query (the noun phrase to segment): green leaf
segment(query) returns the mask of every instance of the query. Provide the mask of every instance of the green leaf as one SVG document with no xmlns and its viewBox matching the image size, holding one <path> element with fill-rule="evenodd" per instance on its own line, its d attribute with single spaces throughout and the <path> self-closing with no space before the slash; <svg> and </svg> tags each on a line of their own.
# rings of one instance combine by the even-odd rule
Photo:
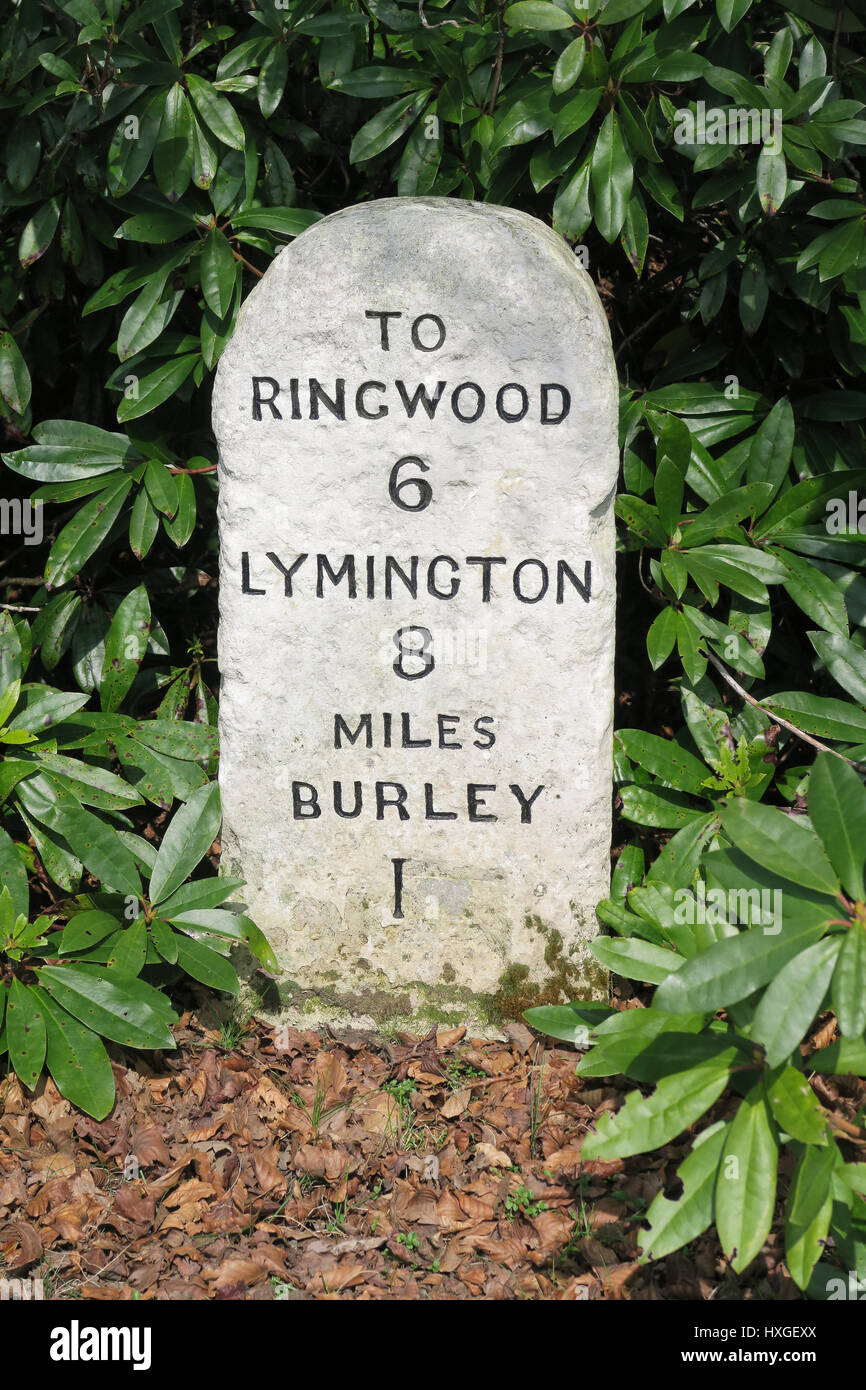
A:
<svg viewBox="0 0 866 1390">
<path fill-rule="evenodd" d="M 797 822 L 796 818 L 775 808 L 738 798 L 731 801 L 721 812 L 722 828 L 733 844 L 750 858 L 796 884 L 830 895 L 838 893 L 838 881 L 819 839 L 813 832 Z"/>
<path fill-rule="evenodd" d="M 149 924 L 148 928 L 155 948 L 161 957 L 170 964 L 176 964 L 178 957 L 178 937 L 171 927 L 169 923 L 158 918 L 154 918 Z"/>
<path fill-rule="evenodd" d="M 142 560 L 148 553 L 158 533 L 159 527 L 159 516 L 148 496 L 146 490 L 142 488 L 138 491 L 131 511 L 129 536 L 131 548 L 138 559 Z"/>
<path fill-rule="evenodd" d="M 628 978 L 657 985 L 684 964 L 684 957 L 636 937 L 625 939 L 600 937 L 590 943 L 590 949 L 595 958 L 609 969 Z"/>
<path fill-rule="evenodd" d="M 193 978 L 211 988 L 219 989 L 233 995 L 238 994 L 239 984 L 237 974 L 229 962 L 202 943 L 184 936 L 177 936 L 177 963 Z"/>
<path fill-rule="evenodd" d="M 145 585 L 140 585 L 127 594 L 118 606 L 105 641 L 105 654 L 102 677 L 99 688 L 101 707 L 105 712 L 113 712 L 119 708 L 138 671 L 147 648 L 151 621 L 150 605 Z"/>
<path fill-rule="evenodd" d="M 815 942 L 822 935 L 823 925 L 784 920 L 780 931 L 769 932 L 757 926 L 716 942 L 685 963 L 683 967 L 658 986 L 653 1005 L 667 1012 L 680 1013 L 695 1011 L 709 1014 L 738 1002 L 775 977 L 787 961 Z"/>
<path fill-rule="evenodd" d="M 847 894 L 855 901 L 866 900 L 866 883 L 864 879 L 864 863 L 866 859 L 866 790 L 854 769 L 827 753 L 818 756 L 810 774 L 808 790 L 808 810 L 810 819 Z"/>
<path fill-rule="evenodd" d="M 606 1005 L 589 1003 L 573 1003 L 564 1005 L 542 1005 L 525 1010 L 523 1016 L 534 1029 L 554 1038 L 582 1047 L 586 1046 L 593 1028 L 600 1022 L 611 1016 L 613 1011 Z"/>
<path fill-rule="evenodd" d="M 176 211 L 155 211 L 131 217 L 122 223 L 115 233 L 117 239 L 156 244 L 172 242 L 193 230 L 195 223 L 187 213 Z"/>
<path fill-rule="evenodd" d="M 429 97 L 429 92 L 414 92 L 399 99 L 381 110 L 361 127 L 352 140 L 349 155 L 350 162 L 356 164 L 373 158 L 392 146 L 407 131 L 426 104 Z"/>
<path fill-rule="evenodd" d="M 832 982 L 832 1002 L 842 1035 L 851 1039 L 861 1038 L 866 1028 L 866 928 L 861 924 L 856 924 L 849 928 L 843 940 Z"/>
<path fill-rule="evenodd" d="M 715 1219 L 720 1240 L 737 1273 L 741 1273 L 761 1250 L 772 1224 L 777 1179 L 778 1145 L 760 1087 L 756 1086 L 742 1100 L 728 1131 L 718 1170 L 715 1195 Z"/>
<path fill-rule="evenodd" d="M 705 1231 L 713 1219 L 715 1185 L 720 1159 L 728 1140 L 728 1126 L 722 1125 L 703 1135 L 677 1170 L 683 1189 L 677 1200 L 669 1200 L 660 1190 L 647 1211 L 648 1231 L 640 1233 L 641 1262 L 660 1259 L 692 1241 Z"/>
<path fill-rule="evenodd" d="M 200 353 L 196 352 L 169 359 L 138 383 L 138 396 L 124 397 L 118 405 L 117 417 L 120 423 L 145 415 L 171 397 L 187 378 L 200 360 Z"/>
<path fill-rule="evenodd" d="M 65 806 L 51 810 L 45 822 L 51 830 L 57 830 L 68 843 L 71 850 L 104 886 L 138 897 L 141 893 L 141 885 L 134 859 L 119 839 L 116 831 L 90 812 Z"/>
<path fill-rule="evenodd" d="M 114 939 L 107 963 L 109 967 L 126 976 L 138 976 L 145 964 L 147 945 L 147 931 L 144 918 L 141 917 L 118 933 Z"/>
<path fill-rule="evenodd" d="M 29 899 L 28 876 L 21 858 L 10 835 L 0 827 L 0 881 L 9 890 L 15 915 L 29 916 Z"/>
<path fill-rule="evenodd" d="M 288 207 L 272 207 L 251 209 L 233 215 L 231 220 L 234 230 L 248 228 L 267 230 L 290 236 L 298 235 L 320 218 L 321 214 L 308 209 Z"/>
<path fill-rule="evenodd" d="M 648 1099 L 633 1091 L 615 1117 L 608 1112 L 601 1116 L 596 1130 L 584 1139 L 581 1152 L 584 1161 L 626 1157 L 654 1150 L 671 1141 L 699 1119 L 721 1095 L 728 1082 L 728 1067 L 714 1059 L 684 1072 L 679 1072 L 662 1080 Z"/>
<path fill-rule="evenodd" d="M 216 783 L 210 783 L 196 791 L 174 816 L 162 840 L 151 876 L 149 895 L 151 902 L 158 904 L 175 892 L 203 857 L 216 837 L 221 821 L 219 790 Z"/>
<path fill-rule="evenodd" d="M 24 414 L 29 404 L 31 395 L 31 379 L 25 360 L 11 333 L 5 330 L 0 333 L 0 397 L 6 404 L 9 410 L 19 415 Z"/>
<path fill-rule="evenodd" d="M 279 106 L 283 96 L 288 76 L 288 54 L 284 44 L 277 42 L 269 51 L 260 69 L 258 85 L 258 99 L 261 112 L 266 119 L 272 116 Z"/>
<path fill-rule="evenodd" d="M 117 519 L 132 486 L 132 478 L 126 475 L 120 475 L 112 478 L 106 487 L 80 509 L 60 532 L 49 553 L 44 575 L 46 587 L 56 588 L 74 578 L 105 539 Z"/>
<path fill-rule="evenodd" d="M 98 1120 L 105 1118 L 113 1107 L 115 1096 L 115 1081 L 109 1058 L 99 1037 L 88 1027 L 84 1026 L 55 1004 L 45 991 L 32 986 L 44 1016 L 46 1031 L 46 1065 L 60 1093 L 68 1100 Z"/>
<path fill-rule="evenodd" d="M 590 161 L 588 158 L 577 170 L 571 178 L 565 180 L 559 185 L 553 207 L 553 224 L 556 231 L 571 240 L 576 240 L 586 231 L 592 219 L 589 197 L 590 183 Z"/>
<path fill-rule="evenodd" d="M 842 1076 L 849 1075 L 866 1076 L 866 1038 L 844 1038 L 810 1055 L 808 1061 L 809 1069 L 825 1075 Z"/>
<path fill-rule="evenodd" d="M 173 911 L 170 919 L 173 925 L 185 930 L 192 928 L 192 935 L 204 932 L 224 937 L 234 942 L 246 945 L 266 969 L 274 973 L 278 972 L 279 966 L 276 958 L 264 935 L 250 918 L 230 911 L 207 909 L 185 909 L 180 913 Z M 165 904 L 160 904 L 161 915 L 169 916 Z"/>
<path fill-rule="evenodd" d="M 768 142 L 763 145 L 757 161 L 757 189 L 762 209 L 768 217 L 775 216 L 785 199 L 787 188 L 787 167 L 781 141 L 778 141 L 778 149 L 775 142 Z"/>
<path fill-rule="evenodd" d="M 43 256 L 51 244 L 60 218 L 60 204 L 58 198 L 51 198 L 34 213 L 22 232 L 18 248 L 18 255 L 21 266 L 26 269 Z"/>
<path fill-rule="evenodd" d="M 560 54 L 555 65 L 552 80 L 553 91 L 558 95 L 563 93 L 571 88 L 577 80 L 584 64 L 586 53 L 586 41 L 582 36 L 572 40 Z"/>
<path fill-rule="evenodd" d="M 44 1015 L 38 998 L 32 990 L 13 976 L 9 985 L 6 1013 L 6 1032 L 10 1062 L 19 1079 L 31 1090 L 36 1086 L 45 1060 L 46 1046 L 46 1032 Z"/>
<path fill-rule="evenodd" d="M 785 1260 L 794 1282 L 803 1290 L 807 1287 L 813 1269 L 824 1251 L 824 1244 L 829 1230 L 833 1204 L 833 1176 L 838 1156 L 835 1144 L 822 1147 L 808 1145 L 800 1156 L 792 1178 L 786 1206 L 785 1241 Z"/>
<path fill-rule="evenodd" d="M 176 510 L 172 519 L 163 521 L 164 530 L 176 547 L 181 548 L 187 544 L 194 530 L 196 521 L 196 510 L 195 491 L 192 478 L 186 474 L 173 475 L 176 491 Z M 192 463 L 205 463 L 205 460 L 191 460 Z"/>
<path fill-rule="evenodd" d="M 706 795 L 705 783 L 709 771 L 694 755 L 672 740 L 638 730 L 624 729 L 617 732 L 616 739 L 624 749 L 628 757 L 672 788 L 698 795 Z"/>
<path fill-rule="evenodd" d="M 111 913 L 96 909 L 87 909 L 71 917 L 62 932 L 58 954 L 62 955 L 87 950 L 118 930 L 119 924 L 118 919 Z"/>
<path fill-rule="evenodd" d="M 829 986 L 841 945 L 840 937 L 833 937 L 812 945 L 787 962 L 765 990 L 754 1016 L 751 1033 L 754 1040 L 764 1046 L 768 1064 L 774 1067 L 786 1060 L 797 1048 L 816 1017 Z"/>
<path fill-rule="evenodd" d="M 523 28 L 541 31 L 549 31 L 565 29 L 573 27 L 574 21 L 570 16 L 557 6 L 544 0 L 518 0 L 518 2 L 507 7 L 503 17 L 506 23 L 515 28 Z"/>
<path fill-rule="evenodd" d="M 769 551 L 784 564 L 788 572 L 788 577 L 784 584 L 785 590 L 797 605 L 814 621 L 827 631 L 847 639 L 849 628 L 844 596 L 828 577 L 807 559 L 795 554 L 791 550 L 774 547 Z"/>
<path fill-rule="evenodd" d="M 654 620 L 647 634 L 647 649 L 653 669 L 658 669 L 669 657 L 675 645 L 678 625 L 676 611 L 670 607 L 665 607 Z"/>
<path fill-rule="evenodd" d="M 117 348 L 119 360 L 124 361 L 134 354 L 141 351 L 159 338 L 171 321 L 183 297 L 183 290 L 165 290 L 166 275 L 158 275 L 142 289 L 125 313 L 118 331 Z"/>
<path fill-rule="evenodd" d="M 747 335 L 755 335 L 763 321 L 769 297 L 769 288 L 766 271 L 763 260 L 757 252 L 749 251 L 741 275 L 739 297 L 739 308 L 740 320 Z"/>
<path fill-rule="evenodd" d="M 157 1048 L 174 1049 L 175 1043 L 166 1022 L 174 1017 L 165 998 L 157 991 L 140 980 L 122 975 L 103 966 L 79 963 L 43 967 L 37 971 L 40 982 L 55 1003 L 90 1028 L 111 1040 L 127 1046 L 150 1049 Z"/>
<path fill-rule="evenodd" d="M 154 505 L 160 512 L 169 517 L 175 516 L 178 506 L 178 502 L 176 478 L 164 464 L 155 459 L 150 459 L 146 466 L 144 479 L 146 491 Z"/>
<path fill-rule="evenodd" d="M 770 483 L 773 489 L 771 497 L 775 495 L 787 475 L 794 443 L 795 427 L 793 410 L 787 398 L 782 398 L 775 405 L 753 436 L 748 457 L 747 476 L 749 483 Z"/>
<path fill-rule="evenodd" d="M 827 1143 L 828 1127 L 819 1102 L 806 1077 L 795 1066 L 785 1065 L 776 1075 L 765 1077 L 765 1092 L 769 1110 L 778 1128 L 801 1143 L 822 1145 Z"/>
<path fill-rule="evenodd" d="M 153 171 L 159 189 L 172 204 L 178 202 L 188 188 L 192 175 L 193 153 L 193 122 L 192 111 L 185 92 L 180 83 L 176 83 L 167 91 L 160 129 L 153 155 Z"/>
<path fill-rule="evenodd" d="M 831 698 L 810 695 L 803 691 L 787 691 L 763 698 L 762 707 L 770 716 L 776 712 L 804 731 L 820 738 L 838 739 L 849 742 L 866 742 L 866 712 L 860 706 Z"/>
<path fill-rule="evenodd" d="M 234 292 L 236 262 L 230 245 L 225 235 L 214 228 L 209 233 L 205 242 L 201 257 L 201 285 L 205 301 L 215 314 L 221 318 L 226 314 L 230 306 Z"/>
<path fill-rule="evenodd" d="M 807 636 L 833 679 L 861 705 L 866 706 L 866 650 L 838 633 L 810 631 Z"/>
<path fill-rule="evenodd" d="M 202 120 L 216 138 L 229 147 L 239 151 L 244 149 L 245 141 L 243 127 L 231 103 L 224 97 L 219 95 L 210 83 L 198 75 L 187 73 L 187 87 L 193 104 Z"/>
<path fill-rule="evenodd" d="M 237 888 L 243 886 L 243 880 L 221 876 L 186 882 L 160 904 L 160 915 L 170 921 L 174 917 L 182 917 L 186 911 L 197 911 L 217 907 L 230 898 Z"/>
<path fill-rule="evenodd" d="M 632 188 L 634 172 L 632 164 L 623 142 L 616 113 L 609 110 L 596 139 L 591 166 L 591 180 L 593 215 L 599 231 L 606 241 L 613 242 L 619 234 L 625 221 Z"/>
<path fill-rule="evenodd" d="M 752 0 L 716 0 L 716 8 L 719 19 L 726 32 L 730 32 L 747 12 L 751 6 Z"/>
</svg>

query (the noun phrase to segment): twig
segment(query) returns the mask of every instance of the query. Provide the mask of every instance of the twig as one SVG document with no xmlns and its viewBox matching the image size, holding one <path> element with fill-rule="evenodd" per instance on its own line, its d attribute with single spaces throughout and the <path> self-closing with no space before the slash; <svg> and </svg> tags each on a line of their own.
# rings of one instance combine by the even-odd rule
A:
<svg viewBox="0 0 866 1390">
<path fill-rule="evenodd" d="M 233 249 L 232 252 L 233 256 L 255 275 L 260 278 L 264 275 L 264 272 L 258 269 L 253 265 L 239 252 Z"/>
<path fill-rule="evenodd" d="M 820 751 L 830 753 L 859 771 L 866 772 L 866 765 L 846 757 L 839 752 L 809 735 L 779 715 L 777 711 L 766 708 L 747 691 L 727 670 L 714 654 L 707 648 L 706 654 L 710 662 L 733 690 L 750 704 L 803 741 Z"/>
<path fill-rule="evenodd" d="M 4 603 L 0 603 L 0 609 L 13 612 L 24 613 L 37 613 L 42 611 L 40 607 L 34 607 L 10 604 Z"/>
<path fill-rule="evenodd" d="M 418 7 L 419 18 L 423 27 L 430 30 L 445 26 L 462 27 L 458 21 L 450 19 L 446 19 L 436 24 L 430 24 L 427 20 L 423 12 L 424 0 L 419 0 Z"/>
<path fill-rule="evenodd" d="M 217 465 L 216 464 L 201 468 L 193 469 L 171 466 L 168 467 L 168 471 L 173 474 L 183 474 L 192 475 L 196 474 L 209 473 L 216 470 Z"/>
<path fill-rule="evenodd" d="M 492 93 L 488 108 L 488 114 L 493 114 L 498 94 L 501 78 L 504 54 L 504 46 L 505 38 L 503 20 L 504 0 L 497 0 L 498 43 L 494 68 Z"/>
</svg>

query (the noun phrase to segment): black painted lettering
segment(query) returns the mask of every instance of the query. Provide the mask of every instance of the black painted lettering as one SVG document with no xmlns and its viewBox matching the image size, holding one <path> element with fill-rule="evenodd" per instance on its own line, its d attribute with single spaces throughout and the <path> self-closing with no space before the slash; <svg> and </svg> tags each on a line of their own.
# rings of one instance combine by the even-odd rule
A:
<svg viewBox="0 0 866 1390">
<path fill-rule="evenodd" d="M 337 378 L 335 382 L 335 396 L 332 400 L 326 393 L 317 378 L 309 378 L 310 404 L 310 420 L 316 420 L 320 419 L 319 410 L 320 402 L 336 419 L 345 420 L 345 379 Z"/>
<path fill-rule="evenodd" d="M 386 351 L 390 350 L 388 330 L 388 320 L 402 317 L 401 311 L 374 311 L 366 310 L 365 317 L 369 319 L 378 319 L 380 327 L 380 345 L 382 349 Z"/>
<path fill-rule="evenodd" d="M 430 595 L 443 600 L 453 599 L 460 588 L 460 579 L 454 576 L 459 567 L 457 563 L 451 556 L 439 555 L 429 562 L 427 573 L 427 590 Z M 441 564 L 449 565 L 452 571 L 449 581 L 449 588 L 447 592 L 439 589 L 436 583 L 436 567 Z"/>
<path fill-rule="evenodd" d="M 347 579 L 348 597 L 354 600 L 357 596 L 357 591 L 354 556 L 350 554 L 345 555 L 339 570 L 335 572 L 327 556 L 323 554 L 317 554 L 317 572 L 316 595 L 319 598 L 323 597 L 323 583 L 326 576 L 336 588 L 345 575 Z"/>
<path fill-rule="evenodd" d="M 387 555 L 385 559 L 385 599 L 392 599 L 392 576 L 396 575 L 402 582 L 413 599 L 417 599 L 417 586 L 418 556 L 410 556 L 410 575 L 406 573 L 394 557 Z"/>
<path fill-rule="evenodd" d="M 300 554 L 288 570 L 274 552 L 267 552 L 266 556 L 271 562 L 284 576 L 284 597 L 293 597 L 292 581 L 296 572 L 308 557 L 307 553 Z"/>
<path fill-rule="evenodd" d="M 360 781 L 354 781 L 354 803 L 351 810 L 344 809 L 343 803 L 342 782 L 334 780 L 333 785 L 333 792 L 334 808 L 337 815 L 342 818 L 355 818 L 362 812 L 362 785 Z"/>
<path fill-rule="evenodd" d="M 487 804 L 481 792 L 496 792 L 496 784 L 482 784 L 468 783 L 467 791 L 468 818 L 470 822 L 494 822 L 498 820 L 498 816 L 492 813 L 483 813 L 478 809 Z"/>
<path fill-rule="evenodd" d="M 445 327 L 441 318 L 434 314 L 423 314 L 415 319 L 411 327 L 411 338 L 414 347 L 419 350 L 429 352 L 438 350 L 444 343 L 446 335 Z M 421 339 L 419 326 L 427 322 L 435 324 L 437 331 L 437 342 L 425 344 Z"/>
<path fill-rule="evenodd" d="M 404 406 L 407 415 L 410 419 L 414 417 L 420 403 L 430 420 L 435 417 L 435 413 L 447 384 L 445 381 L 438 381 L 434 396 L 429 395 L 425 385 L 418 385 L 410 398 L 403 380 L 396 380 L 394 384 Z"/>
<path fill-rule="evenodd" d="M 365 402 L 366 393 L 373 390 L 383 392 L 387 389 L 385 383 L 377 381 L 365 381 L 357 389 L 355 399 L 355 406 L 356 412 L 361 418 L 370 419 L 378 419 L 388 415 L 388 406 L 380 401 L 375 410 L 369 409 Z"/>
<path fill-rule="evenodd" d="M 532 604 L 539 602 L 547 592 L 549 581 L 547 566 L 537 559 L 530 558 L 520 562 L 515 568 L 513 575 L 513 587 L 515 595 L 521 603 Z M 540 583 L 538 592 L 533 596 L 525 594 L 522 590 L 520 579 L 522 572 L 527 566 L 538 566 L 540 573 Z"/>
<path fill-rule="evenodd" d="M 509 789 L 518 801 L 521 809 L 521 823 L 526 824 L 531 823 L 531 812 L 534 802 L 545 788 L 543 785 L 538 786 L 532 794 L 527 797 L 518 784 L 510 784 Z"/>
<path fill-rule="evenodd" d="M 241 590 L 242 594 L 256 595 L 263 595 L 267 593 L 266 589 L 260 589 L 251 587 L 250 582 L 250 572 L 249 553 L 244 550 L 241 555 Z"/>
<path fill-rule="evenodd" d="M 481 716 L 474 721 L 473 726 L 473 730 L 479 737 L 472 741 L 474 746 L 480 749 L 484 749 L 492 747 L 496 740 L 496 736 L 492 729 L 483 728 L 479 726 L 488 724 L 492 724 L 494 720 L 494 716 Z"/>
<path fill-rule="evenodd" d="M 460 721 L 460 716 L 440 714 L 437 716 L 438 734 L 438 748 L 443 749 L 461 749 L 463 745 L 459 740 L 451 740 L 450 736 L 456 732 L 456 728 Z"/>
<path fill-rule="evenodd" d="M 357 727 L 353 733 L 344 717 L 338 714 L 334 715 L 334 749 L 342 748 L 344 737 L 351 745 L 355 744 L 363 733 L 365 737 L 365 745 L 367 749 L 371 749 L 373 745 L 372 726 L 372 715 L 368 713 L 361 716 Z"/>
<path fill-rule="evenodd" d="M 494 564 L 507 564 L 506 557 L 480 557 L 468 556 L 465 561 L 469 565 L 479 565 L 482 569 L 482 602 L 490 602 L 491 596 L 491 569 Z"/>
<path fill-rule="evenodd" d="M 484 411 L 485 397 L 483 390 L 478 384 L 471 382 L 464 382 L 453 390 L 451 397 L 451 407 L 456 418 L 464 423 L 472 423 L 478 420 Z M 461 395 L 468 391 L 475 392 L 475 403 L 473 413 L 469 414 L 462 413 L 459 404 Z"/>
<path fill-rule="evenodd" d="M 557 424 L 564 420 L 569 413 L 571 401 L 570 393 L 566 387 L 557 383 L 546 383 L 541 385 L 541 411 L 540 418 L 542 424 Z M 559 392 L 559 414 L 550 414 L 550 396 L 552 392 Z"/>
<path fill-rule="evenodd" d="M 380 821 L 384 819 L 384 812 L 387 807 L 393 807 L 397 810 L 399 819 L 405 821 L 410 819 L 410 815 L 404 804 L 408 794 L 405 785 L 395 782 L 376 781 L 375 785 L 376 805 L 376 819 Z M 393 798 L 386 796 L 386 789 L 393 790 L 395 794 Z"/>
<path fill-rule="evenodd" d="M 529 411 L 529 399 L 527 390 L 521 385 L 517 383 L 507 383 L 500 388 L 496 397 L 496 410 L 500 418 L 508 423 L 517 422 L 523 419 Z M 518 410 L 507 411 L 505 405 L 505 392 L 518 392 L 520 403 Z"/>
<path fill-rule="evenodd" d="M 559 605 L 564 602 L 564 581 L 566 576 L 587 604 L 591 601 L 591 562 L 586 560 L 584 568 L 584 579 L 582 583 L 571 568 L 564 560 L 559 560 L 557 568 L 557 588 L 556 601 Z"/>
<path fill-rule="evenodd" d="M 280 386 L 277 380 L 269 376 L 255 376 L 251 377 L 252 385 L 252 417 L 254 421 L 262 421 L 262 406 L 266 405 L 270 409 L 272 418 L 279 420 L 283 418 L 281 413 L 274 403 L 280 392 Z M 264 384 L 270 387 L 270 395 L 262 396 L 261 389 Z"/>
<path fill-rule="evenodd" d="M 432 740 L 428 738 L 413 739 L 411 735 L 411 717 L 409 713 L 401 713 L 401 722 L 402 732 L 401 747 L 405 749 L 414 748 L 424 748 L 432 746 Z"/>
<path fill-rule="evenodd" d="M 433 784 L 429 783 L 424 783 L 425 803 L 425 819 L 434 821 L 457 820 L 457 812 L 437 811 L 434 806 L 433 797 Z"/>
<path fill-rule="evenodd" d="M 321 816 L 321 808 L 318 802 L 318 794 L 316 788 L 311 784 L 299 781 L 292 781 L 293 818 L 297 820 L 302 819 L 315 819 Z M 304 797 L 305 792 L 310 794 Z"/>
</svg>

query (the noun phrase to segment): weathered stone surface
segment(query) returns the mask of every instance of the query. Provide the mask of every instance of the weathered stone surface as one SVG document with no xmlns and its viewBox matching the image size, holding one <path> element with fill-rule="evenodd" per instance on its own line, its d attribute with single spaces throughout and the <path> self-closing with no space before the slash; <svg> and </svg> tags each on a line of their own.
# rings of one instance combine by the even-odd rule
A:
<svg viewBox="0 0 866 1390">
<path fill-rule="evenodd" d="M 224 870 L 245 877 L 245 900 L 286 968 L 282 999 L 313 1017 L 389 1018 L 452 1015 L 488 1020 L 544 996 L 589 993 L 600 977 L 584 946 L 597 929 L 593 907 L 608 885 L 615 589 L 612 503 L 617 472 L 616 383 L 607 324 L 590 278 L 558 237 L 537 220 L 515 211 L 445 199 L 389 199 L 348 209 L 317 223 L 282 252 L 248 299 L 220 365 L 213 400 L 220 452 L 220 661 Z"/>
</svg>

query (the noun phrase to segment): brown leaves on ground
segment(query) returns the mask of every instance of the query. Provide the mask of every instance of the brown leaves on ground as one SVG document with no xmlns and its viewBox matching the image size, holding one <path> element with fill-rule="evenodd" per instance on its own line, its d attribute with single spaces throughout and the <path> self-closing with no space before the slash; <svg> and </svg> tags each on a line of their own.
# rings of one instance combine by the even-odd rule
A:
<svg viewBox="0 0 866 1390">
<path fill-rule="evenodd" d="M 72 1108 L 46 1079 L 31 1097 L 12 1076 L 3 1080 L 0 1126 L 0 1265 L 8 1274 L 40 1274 L 48 1297 L 105 1299 L 442 1298 L 632 1299 L 796 1296 L 780 1260 L 777 1232 L 743 1280 L 730 1273 L 713 1235 L 651 1267 L 638 1263 L 641 1217 L 657 1190 L 676 1191 L 675 1169 L 687 1151 L 685 1144 L 627 1161 L 580 1163 L 582 1138 L 599 1114 L 622 1104 L 623 1090 L 575 1077 L 575 1052 L 546 1046 L 522 1024 L 508 1025 L 506 1041 L 467 1040 L 460 1028 L 392 1041 L 351 1031 L 322 1040 L 318 1032 L 252 1027 L 234 1052 L 222 1053 L 194 1015 L 185 1015 L 176 1031 L 179 1052 L 117 1068 L 118 1099 L 110 1118 L 98 1123 Z"/>
</svg>

